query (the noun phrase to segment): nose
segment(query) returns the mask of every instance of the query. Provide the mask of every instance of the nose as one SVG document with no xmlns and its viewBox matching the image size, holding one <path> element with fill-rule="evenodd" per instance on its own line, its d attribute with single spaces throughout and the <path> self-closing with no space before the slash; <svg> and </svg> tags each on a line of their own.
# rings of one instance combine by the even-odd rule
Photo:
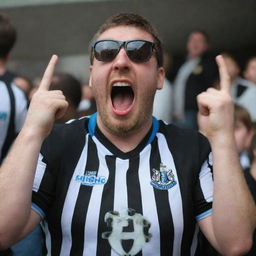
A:
<svg viewBox="0 0 256 256">
<path fill-rule="evenodd" d="M 126 53 L 125 49 L 122 47 L 119 52 L 115 58 L 113 62 L 113 66 L 115 70 L 123 69 L 125 70 L 129 69 L 131 63 L 129 58 Z"/>
</svg>

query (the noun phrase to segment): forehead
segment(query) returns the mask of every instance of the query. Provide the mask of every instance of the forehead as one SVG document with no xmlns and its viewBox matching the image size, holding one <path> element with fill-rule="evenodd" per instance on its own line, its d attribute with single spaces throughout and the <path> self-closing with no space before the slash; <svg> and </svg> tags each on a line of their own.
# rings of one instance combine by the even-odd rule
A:
<svg viewBox="0 0 256 256">
<path fill-rule="evenodd" d="M 193 32 L 191 35 L 190 33 L 189 40 L 197 39 L 195 40 L 200 40 L 206 42 L 206 38 L 205 37 L 202 33 L 198 32 Z"/>
<path fill-rule="evenodd" d="M 249 62 L 248 67 L 256 67 L 256 59 L 253 59 Z"/>
<path fill-rule="evenodd" d="M 122 41 L 135 40 L 140 39 L 149 41 L 153 41 L 153 38 L 151 34 L 140 28 L 132 26 L 116 26 L 118 27 L 113 27 L 108 29 L 101 34 L 100 35 L 97 39 L 98 40 L 106 39 L 110 39 Z"/>
</svg>

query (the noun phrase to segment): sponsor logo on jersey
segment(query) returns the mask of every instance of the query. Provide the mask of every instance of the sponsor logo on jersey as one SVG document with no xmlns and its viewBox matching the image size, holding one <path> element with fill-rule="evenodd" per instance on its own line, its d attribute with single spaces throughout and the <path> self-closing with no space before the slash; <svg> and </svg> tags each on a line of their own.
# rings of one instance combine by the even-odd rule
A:
<svg viewBox="0 0 256 256">
<path fill-rule="evenodd" d="M 86 170 L 85 175 L 76 175 L 75 180 L 75 181 L 79 182 L 83 185 L 90 186 L 98 185 L 102 185 L 106 183 L 107 182 L 107 178 L 103 176 L 97 176 L 97 172 L 95 171 L 87 171 Z"/>
<path fill-rule="evenodd" d="M 160 164 L 160 168 L 159 170 L 155 169 L 153 169 L 153 173 L 151 182 L 150 183 L 152 186 L 158 189 L 163 190 L 167 190 L 171 188 L 178 183 L 175 181 L 175 177 L 172 170 L 167 168 L 166 166 L 161 163 Z"/>
<path fill-rule="evenodd" d="M 136 213 L 134 209 L 128 209 L 123 212 L 112 211 L 105 214 L 104 220 L 107 224 L 108 228 L 112 231 L 107 231 L 102 233 L 102 238 L 107 239 L 112 249 L 120 256 L 132 256 L 137 255 L 138 252 L 141 251 L 145 243 L 149 242 L 152 236 L 149 232 L 149 229 L 151 225 L 150 222 L 145 219 L 140 213 Z"/>
</svg>

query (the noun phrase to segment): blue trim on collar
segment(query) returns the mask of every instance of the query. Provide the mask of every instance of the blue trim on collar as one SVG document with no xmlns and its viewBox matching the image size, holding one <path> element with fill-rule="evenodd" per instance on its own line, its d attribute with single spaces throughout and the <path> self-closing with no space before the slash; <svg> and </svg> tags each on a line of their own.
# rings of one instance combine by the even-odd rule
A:
<svg viewBox="0 0 256 256">
<path fill-rule="evenodd" d="M 90 116 L 88 127 L 89 134 L 94 137 L 95 131 L 97 120 L 97 112 Z M 152 116 L 153 127 L 152 130 L 151 134 L 148 141 L 147 141 L 146 145 L 150 144 L 153 140 L 155 138 L 157 131 L 158 133 L 159 126 L 159 122 L 156 118 Z"/>
<path fill-rule="evenodd" d="M 152 115 L 152 120 L 153 124 L 152 131 L 149 139 L 146 144 L 147 145 L 151 144 L 155 137 L 157 132 L 158 132 L 159 128 L 159 121 L 153 116 Z"/>
<path fill-rule="evenodd" d="M 89 134 L 92 136 L 94 136 L 96 126 L 97 116 L 97 112 L 93 114 L 90 116 L 88 127 Z"/>
</svg>

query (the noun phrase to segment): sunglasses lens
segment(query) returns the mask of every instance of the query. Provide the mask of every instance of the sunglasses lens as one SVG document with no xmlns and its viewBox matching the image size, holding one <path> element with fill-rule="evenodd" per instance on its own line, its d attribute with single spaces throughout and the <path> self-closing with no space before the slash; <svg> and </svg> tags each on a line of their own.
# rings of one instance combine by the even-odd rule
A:
<svg viewBox="0 0 256 256">
<path fill-rule="evenodd" d="M 125 49 L 128 56 L 133 62 L 138 62 L 136 63 L 144 62 L 148 61 L 151 57 L 153 52 L 153 43 L 148 41 L 138 40 L 129 41 L 125 42 L 110 40 L 103 40 L 101 41 L 96 41 L 96 42 L 93 47 L 94 51 L 94 55 L 97 60 L 105 62 L 110 62 L 114 60 L 123 44 L 125 44 Z"/>
<path fill-rule="evenodd" d="M 96 43 L 94 47 L 94 54 L 96 59 L 100 61 L 107 62 L 109 62 L 113 60 L 116 56 L 119 50 L 119 46 L 117 42 L 111 41 L 100 41 Z"/>
<path fill-rule="evenodd" d="M 126 50 L 127 54 L 132 61 L 137 62 L 145 62 L 149 60 L 152 55 L 152 44 L 149 42 L 145 41 L 141 41 L 137 40 L 138 41 L 132 41 L 127 43 L 126 48 Z"/>
</svg>

